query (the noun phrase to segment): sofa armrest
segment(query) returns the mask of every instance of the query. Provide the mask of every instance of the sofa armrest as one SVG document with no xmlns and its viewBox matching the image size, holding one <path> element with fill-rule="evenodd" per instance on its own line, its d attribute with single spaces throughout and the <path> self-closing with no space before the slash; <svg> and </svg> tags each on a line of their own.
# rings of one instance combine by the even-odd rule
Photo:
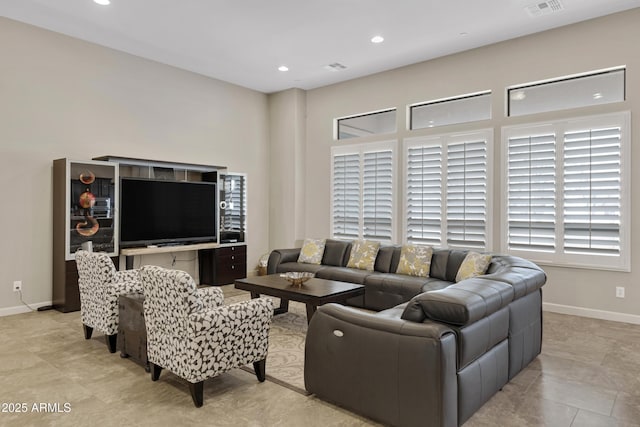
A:
<svg viewBox="0 0 640 427">
<path fill-rule="evenodd" d="M 116 272 L 116 277 L 115 282 L 136 282 L 140 283 L 141 281 L 140 274 L 138 269 L 133 269 L 131 270 L 124 270 Z"/>
<path fill-rule="evenodd" d="M 229 305 L 225 305 L 189 314 L 189 325 L 192 336 L 190 341 L 198 345 L 207 346 L 211 352 L 204 352 L 214 357 L 219 358 L 222 365 L 229 363 L 231 359 L 236 360 L 235 367 L 261 360 L 265 358 L 268 350 L 268 338 L 273 312 L 273 302 L 267 298 L 258 298 Z M 230 355 L 218 350 L 227 349 Z"/>
<path fill-rule="evenodd" d="M 204 310 L 217 307 L 222 305 L 224 301 L 223 291 L 219 287 L 208 286 L 206 287 L 202 287 L 197 290 L 198 294 L 201 298 Z"/>
<path fill-rule="evenodd" d="M 409 302 L 402 315 L 402 319 L 418 322 L 422 322 L 427 319 L 458 326 L 464 326 L 475 322 L 496 312 L 510 303 L 514 298 L 514 290 L 512 286 L 506 283 L 479 277 L 474 277 L 460 282 L 440 290 L 426 292 L 416 296 Z"/>
<path fill-rule="evenodd" d="M 422 323 L 409 322 L 398 318 L 380 317 L 373 313 L 336 304 L 327 304 L 319 307 L 310 322 L 305 343 L 305 388 L 319 397 L 334 402 L 343 407 L 365 415 L 386 425 L 410 425 L 457 426 L 456 342 L 453 331 L 445 325 L 429 321 Z"/>
<path fill-rule="evenodd" d="M 268 261 L 267 270 L 267 274 L 276 274 L 278 265 L 287 262 L 296 262 L 298 259 L 301 249 L 302 248 L 294 248 L 290 249 L 277 249 L 272 251 L 269 257 Z"/>
</svg>

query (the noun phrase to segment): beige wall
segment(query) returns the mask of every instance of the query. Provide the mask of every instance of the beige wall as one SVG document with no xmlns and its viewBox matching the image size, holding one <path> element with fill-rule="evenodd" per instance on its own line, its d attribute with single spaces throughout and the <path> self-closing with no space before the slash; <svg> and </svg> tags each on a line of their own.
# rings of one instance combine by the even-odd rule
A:
<svg viewBox="0 0 640 427">
<path fill-rule="evenodd" d="M 635 115 L 640 109 L 640 57 L 637 44 L 640 39 L 640 8 L 629 11 L 493 45 L 307 92 L 306 211 L 306 234 L 310 236 L 330 235 L 330 147 L 337 144 L 332 138 L 332 120 L 337 117 L 392 107 L 398 107 L 398 134 L 391 136 L 401 142 L 406 137 L 482 128 L 493 128 L 495 137 L 494 162 L 498 166 L 501 156 L 501 127 L 506 125 L 624 110 L 633 111 L 632 138 L 636 147 L 640 133 L 640 122 Z M 543 292 L 547 308 L 597 316 L 601 310 L 632 315 L 617 318 L 640 322 L 640 272 L 634 264 L 640 252 L 640 225 L 635 214 L 632 218 L 632 273 L 626 273 L 544 266 L 549 278 Z M 627 101 L 619 104 L 534 115 L 522 118 L 505 118 L 504 91 L 507 86 L 620 65 L 627 65 Z M 493 92 L 493 119 L 482 123 L 452 126 L 411 132 L 405 130 L 407 104 L 479 91 L 489 89 Z M 505 191 L 497 168 L 495 178 L 493 212 L 500 213 L 501 192 Z M 495 214 L 493 224 L 494 250 L 500 251 L 500 216 Z M 632 185 L 632 212 L 639 212 L 640 185 Z M 615 298 L 615 286 L 626 286 L 626 299 Z M 373 141 L 378 138 L 365 137 L 339 142 L 345 144 Z M 632 164 L 640 163 L 640 149 L 632 148 Z M 637 183 L 640 176 L 640 167 L 632 171 L 632 183 Z M 563 306 L 579 307 L 570 310 Z"/>
<path fill-rule="evenodd" d="M 66 157 L 80 161 L 107 154 L 119 156 L 227 166 L 230 171 L 248 173 L 248 263 L 251 270 L 260 255 L 268 250 L 268 129 L 268 97 L 264 94 L 6 19 L 0 19 L 0 194 L 2 202 L 0 213 L 1 240 L 0 251 L 0 309 L 21 306 L 18 296 L 10 289 L 14 280 L 23 280 L 25 302 L 36 303 L 51 301 L 52 239 L 52 221 L 51 168 L 53 159 Z M 195 273 L 195 252 L 177 253 L 177 267 Z M 143 258 L 142 263 L 168 264 L 172 258 L 168 255 Z"/>
<path fill-rule="evenodd" d="M 21 305 L 11 288 L 12 280 L 23 280 L 25 301 L 36 303 L 51 300 L 51 161 L 62 156 L 80 160 L 106 154 L 182 162 L 227 165 L 230 171 L 248 173 L 248 207 L 249 265 L 251 269 L 261 254 L 272 248 L 291 246 L 305 237 L 328 236 L 330 228 L 330 147 L 336 144 L 332 137 L 334 117 L 391 107 L 398 107 L 399 145 L 405 137 L 474 129 L 476 124 L 410 132 L 404 130 L 406 104 L 488 89 L 493 90 L 493 119 L 479 126 L 493 128 L 496 142 L 494 162 L 500 162 L 500 127 L 513 124 L 623 110 L 640 111 L 640 56 L 635 54 L 640 36 L 640 8 L 626 12 L 306 92 L 297 90 L 267 95 L 19 23 L 0 18 L 0 175 L 2 242 L 0 246 L 0 310 Z M 504 86 L 609 67 L 627 65 L 627 101 L 620 104 L 511 119 L 504 118 Z M 599 310 L 630 315 L 632 322 L 640 318 L 640 274 L 633 265 L 640 247 L 640 230 L 632 220 L 632 273 L 545 267 L 550 279 L 543 292 L 547 306 L 557 310 L 570 305 L 579 314 L 598 315 Z M 179 254 L 177 267 L 193 272 L 192 256 Z M 640 186 L 632 186 L 632 213 L 640 209 Z M 499 250 L 499 216 L 493 218 L 495 250 Z M 614 286 L 626 286 L 626 299 L 614 298 Z M 505 190 L 496 171 L 494 191 L 497 196 Z M 160 255 L 142 262 L 165 264 L 171 259 Z M 633 142 L 638 141 L 639 125 L 635 119 L 632 126 Z M 632 149 L 632 163 L 640 161 L 640 150 Z M 494 197 L 493 211 L 500 212 L 500 197 Z M 345 142 L 360 143 L 375 140 L 369 137 Z M 640 171 L 632 171 L 632 183 L 638 180 Z"/>
<path fill-rule="evenodd" d="M 305 146 L 306 92 L 299 89 L 291 89 L 269 95 L 270 131 L 270 170 L 275 172 L 270 175 L 270 206 L 269 241 L 271 249 L 292 247 L 305 237 L 304 193 L 305 189 Z"/>
</svg>

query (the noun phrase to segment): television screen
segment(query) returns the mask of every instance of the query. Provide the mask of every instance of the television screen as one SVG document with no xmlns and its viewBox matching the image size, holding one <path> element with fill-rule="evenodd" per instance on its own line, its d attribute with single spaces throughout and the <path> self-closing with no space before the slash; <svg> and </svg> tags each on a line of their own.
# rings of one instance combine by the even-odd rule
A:
<svg viewBox="0 0 640 427">
<path fill-rule="evenodd" d="M 191 243 L 216 241 L 216 184 L 211 182 L 191 182 L 165 181 L 130 178 L 122 178 L 120 190 L 120 243 L 122 247 Z"/>
</svg>

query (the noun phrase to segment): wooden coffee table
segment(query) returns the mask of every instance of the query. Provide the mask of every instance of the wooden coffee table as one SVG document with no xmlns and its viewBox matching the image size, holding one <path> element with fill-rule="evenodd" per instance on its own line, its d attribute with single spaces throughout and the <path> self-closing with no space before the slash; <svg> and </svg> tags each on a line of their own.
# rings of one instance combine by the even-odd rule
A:
<svg viewBox="0 0 640 427">
<path fill-rule="evenodd" d="M 249 291 L 252 298 L 258 298 L 261 294 L 281 298 L 280 306 L 274 310 L 274 315 L 288 312 L 289 300 L 306 304 L 307 319 L 309 323 L 319 305 L 333 302 L 344 303 L 347 299 L 364 294 L 364 285 L 316 278 L 311 278 L 301 286 L 294 286 L 278 274 L 263 276 L 258 276 L 235 280 L 235 288 Z"/>
</svg>

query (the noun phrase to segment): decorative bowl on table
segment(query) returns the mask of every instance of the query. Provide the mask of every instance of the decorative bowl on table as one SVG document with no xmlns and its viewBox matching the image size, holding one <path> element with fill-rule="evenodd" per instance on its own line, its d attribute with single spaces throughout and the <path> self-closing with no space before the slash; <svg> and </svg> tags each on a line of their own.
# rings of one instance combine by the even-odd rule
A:
<svg viewBox="0 0 640 427">
<path fill-rule="evenodd" d="M 311 278 L 315 276 L 315 273 L 307 272 L 288 272 L 280 275 L 292 284 L 292 286 L 296 286 L 300 287 L 305 282 Z"/>
</svg>

